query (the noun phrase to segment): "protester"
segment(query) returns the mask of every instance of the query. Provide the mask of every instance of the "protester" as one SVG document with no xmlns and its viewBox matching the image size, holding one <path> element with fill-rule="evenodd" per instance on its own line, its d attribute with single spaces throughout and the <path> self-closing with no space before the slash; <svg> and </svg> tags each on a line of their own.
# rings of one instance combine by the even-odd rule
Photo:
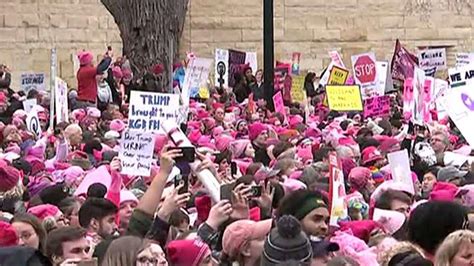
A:
<svg viewBox="0 0 474 266">
<path fill-rule="evenodd" d="M 435 261 L 436 261 L 435 266 L 441 266 L 448 265 L 453 266 L 472 265 L 474 262 L 474 233 L 471 231 L 465 230 L 461 230 L 452 233 L 446 237 L 446 238 L 440 245 L 436 254 Z"/>
<path fill-rule="evenodd" d="M 91 250 L 90 245 L 86 238 L 86 232 L 83 228 L 77 227 L 66 227 L 62 228 L 59 228 L 52 231 L 48 234 L 47 246 L 46 247 L 46 254 L 51 260 L 54 265 L 60 265 L 63 263 L 70 261 L 74 262 L 75 261 L 86 260 L 91 258 Z"/>
<path fill-rule="evenodd" d="M 39 220 L 35 216 L 27 214 L 19 214 L 14 216 L 11 222 L 12 226 L 14 227 L 19 239 L 18 245 L 27 246 L 44 252 L 46 244 L 46 231 Z"/>
</svg>

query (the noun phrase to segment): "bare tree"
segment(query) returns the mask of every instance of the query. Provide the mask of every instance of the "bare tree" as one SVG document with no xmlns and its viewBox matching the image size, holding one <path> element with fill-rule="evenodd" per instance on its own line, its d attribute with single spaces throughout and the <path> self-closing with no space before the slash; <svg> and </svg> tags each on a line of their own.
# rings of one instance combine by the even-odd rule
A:
<svg viewBox="0 0 474 266">
<path fill-rule="evenodd" d="M 164 68 L 163 81 L 163 85 L 167 86 L 169 79 L 169 73 L 172 64 L 177 57 L 178 53 L 180 38 L 182 34 L 189 0 L 101 0 L 102 3 L 108 10 L 112 14 L 119 29 L 123 44 L 123 54 L 129 58 L 133 72 L 137 75 L 140 76 L 150 69 L 154 64 L 163 64 Z"/>
</svg>

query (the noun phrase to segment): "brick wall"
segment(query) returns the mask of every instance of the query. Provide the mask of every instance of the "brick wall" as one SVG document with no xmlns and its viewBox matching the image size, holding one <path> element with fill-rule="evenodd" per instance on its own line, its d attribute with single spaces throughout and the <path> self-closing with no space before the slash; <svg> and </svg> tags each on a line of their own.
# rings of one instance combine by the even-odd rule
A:
<svg viewBox="0 0 474 266">
<path fill-rule="evenodd" d="M 375 52 L 378 59 L 391 59 L 395 39 L 399 38 L 413 52 L 417 46 L 442 45 L 451 46 L 448 50 L 449 62 L 453 62 L 455 52 L 473 50 L 473 25 L 471 0 L 274 0 L 275 10 L 275 59 L 290 60 L 292 52 L 302 52 L 301 69 L 320 71 L 329 61 L 327 51 L 337 48 L 342 54 L 346 65 L 350 65 L 350 55 L 371 50 Z M 49 72 L 49 50 L 54 44 L 58 49 L 60 75 L 68 81 L 74 81 L 71 54 L 82 48 L 90 49 L 96 54 L 103 53 L 107 44 L 113 45 L 116 50 L 120 50 L 120 38 L 113 19 L 98 0 L 2 0 L 0 12 L 0 61 L 4 62 L 12 68 L 16 85 L 19 80 L 19 73 L 30 70 Z M 187 51 L 193 51 L 199 56 L 213 58 L 214 48 L 232 48 L 258 52 L 258 60 L 262 63 L 262 27 L 262 0 L 190 0 L 190 4 L 180 49 L 182 55 Z"/>
</svg>

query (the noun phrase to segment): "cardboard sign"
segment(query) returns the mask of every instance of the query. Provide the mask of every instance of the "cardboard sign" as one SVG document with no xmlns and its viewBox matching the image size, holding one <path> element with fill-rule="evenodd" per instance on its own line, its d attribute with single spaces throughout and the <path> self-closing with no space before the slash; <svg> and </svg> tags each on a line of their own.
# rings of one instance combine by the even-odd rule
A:
<svg viewBox="0 0 474 266">
<path fill-rule="evenodd" d="M 286 113 L 284 104 L 282 94 L 282 92 L 280 91 L 273 96 L 273 100 L 275 109 L 275 112 L 278 112 L 286 116 Z"/>
<path fill-rule="evenodd" d="M 99 183 L 103 184 L 106 188 L 110 188 L 112 178 L 108 170 L 106 165 L 103 165 L 88 173 L 75 191 L 73 196 L 78 196 L 82 195 L 87 194 L 88 189 L 91 185 L 95 183 Z"/>
<path fill-rule="evenodd" d="M 386 95 L 387 96 L 378 96 L 370 98 L 364 100 L 364 116 L 365 118 L 372 117 L 386 117 L 390 115 L 390 96 Z"/>
<path fill-rule="evenodd" d="M 329 159 L 330 183 L 330 202 L 331 200 L 330 209 L 330 225 L 338 227 L 338 222 L 347 218 L 348 216 L 348 210 L 345 201 L 346 194 L 344 176 L 341 164 L 337 157 L 334 155 L 330 155 Z"/>
<path fill-rule="evenodd" d="M 351 57 L 353 68 L 354 76 L 356 84 L 361 85 L 361 92 L 363 99 L 375 96 L 381 96 L 377 94 L 377 71 L 375 53 L 366 53 L 364 54 L 356 55 Z"/>
<path fill-rule="evenodd" d="M 474 146 L 474 91 L 471 86 L 464 85 L 457 88 L 448 90 L 445 96 L 440 99 L 443 103 L 442 103 L 446 108 L 448 114 L 462 134 L 470 146 Z"/>
<path fill-rule="evenodd" d="M 257 54 L 256 52 L 246 52 L 245 64 L 249 65 L 252 69 L 253 76 L 254 75 L 255 75 L 258 69 L 258 65 Z"/>
<path fill-rule="evenodd" d="M 189 64 L 186 70 L 185 78 L 183 86 L 182 93 L 183 104 L 187 106 L 190 98 L 195 98 L 199 97 L 199 91 L 201 87 L 205 87 L 207 82 L 208 77 L 212 62 L 212 59 L 198 58 L 193 58 Z"/>
<path fill-rule="evenodd" d="M 122 167 L 122 174 L 134 176 L 150 176 L 153 159 L 154 145 L 155 139 L 153 134 L 154 133 L 130 130 L 126 130 L 123 135 L 120 144 L 119 158 L 121 159 Z"/>
<path fill-rule="evenodd" d="M 463 67 L 474 63 L 474 53 L 457 53 L 456 56 L 456 68 Z"/>
<path fill-rule="evenodd" d="M 292 67 L 291 71 L 292 75 L 300 75 L 300 61 L 301 53 L 296 52 L 292 54 Z"/>
<path fill-rule="evenodd" d="M 26 119 L 26 123 L 27 129 L 38 137 L 41 136 L 42 131 L 36 108 L 33 108 L 27 115 Z"/>
<path fill-rule="evenodd" d="M 408 152 L 405 148 L 404 150 L 391 153 L 387 155 L 392 175 L 393 181 L 400 182 L 407 185 L 413 195 L 415 194 L 414 189 L 413 180 L 411 174 L 409 157 L 408 156 Z"/>
<path fill-rule="evenodd" d="M 474 65 L 468 65 L 463 67 L 457 68 L 451 68 L 448 70 L 450 83 L 450 88 L 454 88 L 467 85 L 472 83 L 474 80 Z"/>
<path fill-rule="evenodd" d="M 234 87 L 235 85 L 235 74 L 240 73 L 241 73 L 241 65 L 245 64 L 246 58 L 246 53 L 244 52 L 234 50 L 230 50 L 228 51 L 229 59 L 228 63 L 229 67 L 229 72 L 228 77 L 229 81 L 228 82 L 229 87 Z"/>
<path fill-rule="evenodd" d="M 27 99 L 22 102 L 23 106 L 23 108 L 27 114 L 28 113 L 34 108 L 34 106 L 38 105 L 37 104 L 37 99 Z"/>
<path fill-rule="evenodd" d="M 228 87 L 229 71 L 229 52 L 228 50 L 220 49 L 216 49 L 215 54 L 215 75 L 214 73 L 215 81 L 215 86 L 219 86 L 222 84 L 223 89 Z"/>
<path fill-rule="evenodd" d="M 330 72 L 328 83 L 328 85 L 342 85 L 346 84 L 347 79 L 349 75 L 349 71 L 343 68 L 337 66 L 333 66 Z"/>
<path fill-rule="evenodd" d="M 137 91 L 131 91 L 129 111 L 129 128 L 139 130 L 156 132 L 161 131 L 161 124 L 167 120 L 172 120 L 178 123 L 179 113 L 179 95 L 173 94 L 156 93 Z"/>
<path fill-rule="evenodd" d="M 333 85 L 327 85 L 326 88 L 326 93 L 330 110 L 341 111 L 363 111 L 362 97 L 361 96 L 360 87 L 356 85 L 351 86 Z"/>
<path fill-rule="evenodd" d="M 424 70 L 436 67 L 437 70 L 443 70 L 447 69 L 446 48 L 439 48 L 435 49 L 429 49 L 421 51 L 418 54 L 419 67 L 423 69 Z"/>
<path fill-rule="evenodd" d="M 304 89 L 305 76 L 296 76 L 292 78 L 291 96 L 292 102 L 295 102 L 302 103 L 305 101 L 306 97 L 306 93 Z"/>
<path fill-rule="evenodd" d="M 57 77 L 56 76 L 55 85 L 55 111 L 56 119 L 57 123 L 66 122 L 70 121 L 69 120 L 68 113 L 68 98 L 67 91 L 68 93 L 67 83 L 61 79 Z"/>
<path fill-rule="evenodd" d="M 46 86 L 46 82 L 45 73 L 22 73 L 21 76 L 20 85 L 21 83 L 21 89 L 26 93 L 24 94 L 28 94 L 29 91 L 33 89 L 37 91 L 45 91 Z"/>
</svg>

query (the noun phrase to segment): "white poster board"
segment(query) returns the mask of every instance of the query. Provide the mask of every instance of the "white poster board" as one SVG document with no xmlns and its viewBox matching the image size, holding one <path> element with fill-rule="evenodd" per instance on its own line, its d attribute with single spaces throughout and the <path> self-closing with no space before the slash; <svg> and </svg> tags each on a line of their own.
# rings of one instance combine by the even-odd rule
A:
<svg viewBox="0 0 474 266">
<path fill-rule="evenodd" d="M 130 96 L 129 115 L 129 128 L 137 130 L 157 132 L 163 132 L 161 129 L 161 124 L 167 120 L 172 120 L 178 123 L 179 115 L 179 95 L 175 94 L 156 93 L 150 92 L 132 91 Z"/>
<path fill-rule="evenodd" d="M 224 49 L 216 49 L 215 54 L 215 66 L 214 64 L 215 72 L 215 86 L 218 87 L 220 86 L 220 82 L 222 82 L 223 89 L 228 87 L 229 73 L 229 51 Z M 223 69 L 223 73 L 222 80 L 220 81 L 219 69 Z"/>
<path fill-rule="evenodd" d="M 182 95 L 183 103 L 185 106 L 189 105 L 189 101 L 190 97 L 198 97 L 199 89 L 204 86 L 207 87 L 207 82 L 212 62 L 212 59 L 198 58 L 193 58 L 186 69 L 185 74 L 184 82 L 182 91 Z"/>
<path fill-rule="evenodd" d="M 23 106 L 23 108 L 27 114 L 28 113 L 34 108 L 34 106 L 38 105 L 37 104 L 37 99 L 27 99 L 22 102 Z"/>
<path fill-rule="evenodd" d="M 255 75 L 258 69 L 257 53 L 255 52 L 246 52 L 246 55 L 245 64 L 247 64 L 252 68 L 252 72 L 254 76 Z"/>
<path fill-rule="evenodd" d="M 414 189 L 413 180 L 411 175 L 410 164 L 408 154 L 408 152 L 405 148 L 404 150 L 391 153 L 387 155 L 392 175 L 393 181 L 400 182 L 407 185 L 407 188 L 409 188 L 413 196 L 415 194 Z"/>
<path fill-rule="evenodd" d="M 352 56 L 351 58 L 354 77 L 355 83 L 361 86 L 361 90 L 362 98 L 365 99 L 377 96 L 383 96 L 385 92 L 385 87 L 382 95 L 378 95 L 377 85 L 377 75 L 376 58 L 374 52 L 369 52 L 371 53 L 366 53 Z"/>
<path fill-rule="evenodd" d="M 456 68 L 463 67 L 474 63 L 474 53 L 457 53 L 456 56 Z"/>
<path fill-rule="evenodd" d="M 26 124 L 28 131 L 32 132 L 36 137 L 41 136 L 42 131 L 41 128 L 40 123 L 37 112 L 36 108 L 33 108 L 27 115 L 26 120 Z"/>
<path fill-rule="evenodd" d="M 121 159 L 122 167 L 122 174 L 134 176 L 150 176 L 153 159 L 154 145 L 155 139 L 153 133 L 133 130 L 126 130 L 123 135 L 120 144 L 119 158 Z"/>
<path fill-rule="evenodd" d="M 30 90 L 42 91 L 45 91 L 46 85 L 46 78 L 45 73 L 22 73 L 21 76 L 20 80 L 21 88 L 27 95 Z"/>
<path fill-rule="evenodd" d="M 421 50 L 418 54 L 419 66 L 424 70 L 430 69 L 434 67 L 438 70 L 443 70 L 447 69 L 446 48 L 438 48 L 434 49 Z"/>
<path fill-rule="evenodd" d="M 56 76 L 55 85 L 55 94 L 54 92 L 55 100 L 55 108 L 56 122 L 59 123 L 63 122 L 67 122 L 69 121 L 68 112 L 68 97 L 67 93 L 68 93 L 67 83 L 61 79 L 57 77 Z"/>
</svg>

